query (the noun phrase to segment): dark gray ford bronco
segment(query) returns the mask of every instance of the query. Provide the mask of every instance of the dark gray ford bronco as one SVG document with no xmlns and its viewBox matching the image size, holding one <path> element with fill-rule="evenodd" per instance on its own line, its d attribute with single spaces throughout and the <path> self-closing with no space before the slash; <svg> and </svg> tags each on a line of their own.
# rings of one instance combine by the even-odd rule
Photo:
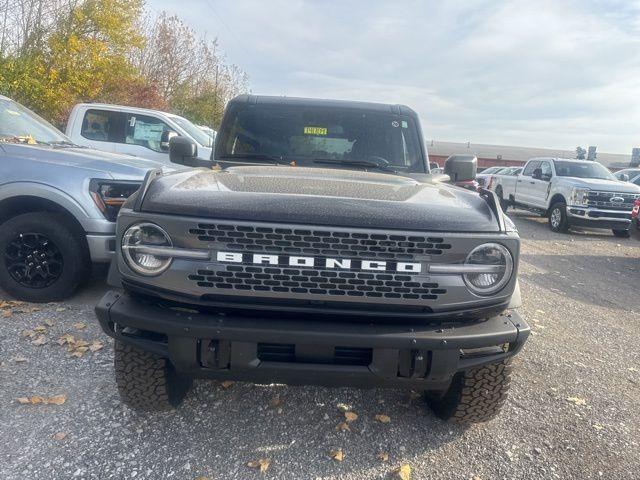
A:
<svg viewBox="0 0 640 480">
<path fill-rule="evenodd" d="M 206 167 L 166 174 L 150 171 L 141 188 L 122 206 L 117 223 L 117 255 L 110 272 L 110 283 L 123 288 L 108 292 L 95 309 L 103 330 L 115 339 L 115 375 L 123 401 L 140 410 L 176 407 L 187 393 L 193 377 L 268 383 L 404 388 L 424 391 L 429 405 L 440 418 L 461 422 L 486 421 L 500 410 L 510 381 L 510 358 L 520 350 L 529 335 L 529 326 L 512 310 L 520 302 L 517 274 L 520 239 L 514 226 L 504 214 L 491 191 L 470 192 L 446 183 L 475 177 L 475 158 L 455 157 L 446 162 L 446 175 L 431 175 L 418 117 L 406 106 L 272 97 L 241 96 L 228 103 L 211 163 L 198 159 L 196 146 L 183 136 L 170 139 L 171 161 L 185 165 Z"/>
</svg>

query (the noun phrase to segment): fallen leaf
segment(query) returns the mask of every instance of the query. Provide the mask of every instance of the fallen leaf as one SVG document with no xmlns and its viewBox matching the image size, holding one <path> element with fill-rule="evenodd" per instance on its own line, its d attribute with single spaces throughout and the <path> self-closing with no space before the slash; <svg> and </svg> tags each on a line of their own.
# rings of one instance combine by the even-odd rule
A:
<svg viewBox="0 0 640 480">
<path fill-rule="evenodd" d="M 358 416 L 357 414 L 353 412 L 348 411 L 344 413 L 346 421 L 347 422 L 352 422 L 356 420 L 357 420 Z"/>
<path fill-rule="evenodd" d="M 348 412 L 351 409 L 350 406 L 343 403 L 339 403 L 338 405 L 337 403 L 337 409 L 342 413 Z"/>
<path fill-rule="evenodd" d="M 594 424 L 593 427 L 594 429 L 599 431 L 604 429 L 604 426 L 600 424 Z"/>
<path fill-rule="evenodd" d="M 20 397 L 16 399 L 17 402 L 21 404 L 28 404 L 30 403 L 30 399 L 26 397 Z"/>
<path fill-rule="evenodd" d="M 35 396 L 27 397 L 21 397 L 16 399 L 17 403 L 34 405 L 43 404 L 50 404 L 61 405 L 65 403 L 66 399 L 66 395 L 57 395 L 50 397 Z"/>
<path fill-rule="evenodd" d="M 227 389 L 232 386 L 234 382 L 226 380 L 228 381 L 222 381 L 221 386 L 226 389 Z"/>
<path fill-rule="evenodd" d="M 587 403 L 585 399 L 578 397 L 567 397 L 566 400 L 578 406 L 583 406 Z"/>
<path fill-rule="evenodd" d="M 75 337 L 69 334 L 64 334 L 64 335 L 60 337 L 57 341 L 57 343 L 61 346 L 66 344 L 75 343 Z"/>
<path fill-rule="evenodd" d="M 340 422 L 335 428 L 336 431 L 350 431 L 350 428 L 347 422 Z"/>
<path fill-rule="evenodd" d="M 247 465 L 248 467 L 256 469 L 260 469 L 258 470 L 263 473 L 267 471 L 270 465 L 271 461 L 271 460 L 267 458 L 263 458 L 257 460 L 248 462 Z"/>
<path fill-rule="evenodd" d="M 6 318 L 10 317 L 12 315 L 12 311 L 10 310 L 6 310 L 2 311 L 2 316 Z"/>
<path fill-rule="evenodd" d="M 89 350 L 93 353 L 94 353 L 99 350 L 101 350 L 104 346 L 104 345 L 101 341 L 97 340 L 94 340 L 89 346 Z"/>
<path fill-rule="evenodd" d="M 342 450 L 343 449 L 333 449 L 329 451 L 329 457 L 339 462 L 342 462 L 344 458 L 344 454 Z"/>
<path fill-rule="evenodd" d="M 64 432 L 58 432 L 53 435 L 52 436 L 53 439 L 57 441 L 60 441 L 67 437 L 68 433 Z"/>
<path fill-rule="evenodd" d="M 56 312 L 62 312 L 66 310 L 66 308 L 64 307 L 58 307 L 60 308 L 56 308 Z"/>
<path fill-rule="evenodd" d="M 32 346 L 33 345 L 40 346 L 45 344 L 49 342 L 48 341 L 47 338 L 43 335 L 39 335 L 38 337 L 31 341 Z"/>
<path fill-rule="evenodd" d="M 33 330 L 24 330 L 21 332 L 21 336 L 23 337 L 27 337 L 31 338 L 37 335 L 36 334 Z"/>
<path fill-rule="evenodd" d="M 14 357 L 13 361 L 16 363 L 23 363 L 28 361 L 29 360 L 25 357 L 19 356 L 15 357 Z"/>
<path fill-rule="evenodd" d="M 404 464 L 392 471 L 392 475 L 393 474 L 395 478 L 402 480 L 410 480 L 411 478 L 411 469 L 409 465 L 405 464 Z"/>
<path fill-rule="evenodd" d="M 382 414 L 379 414 L 375 415 L 375 420 L 376 420 L 382 423 L 389 423 L 391 419 L 390 418 L 389 416 Z"/>
<path fill-rule="evenodd" d="M 376 456 L 376 458 L 383 462 L 387 462 L 389 458 L 389 454 L 386 452 L 379 452 Z"/>
<path fill-rule="evenodd" d="M 276 408 L 282 405 L 283 402 L 279 395 L 275 395 L 270 401 L 270 406 L 274 408 Z"/>
<path fill-rule="evenodd" d="M 64 395 L 55 395 L 57 396 L 49 397 L 47 400 L 46 398 L 44 403 L 50 404 L 61 405 L 65 403 L 66 401 L 66 396 Z"/>
<path fill-rule="evenodd" d="M 45 319 L 43 323 L 49 327 L 51 327 L 55 325 L 55 323 L 51 320 L 47 319 L 46 321 Z"/>
<path fill-rule="evenodd" d="M 82 322 L 77 322 L 72 324 L 73 327 L 78 330 L 82 330 L 86 328 L 86 323 Z"/>
<path fill-rule="evenodd" d="M 29 402 L 34 405 L 44 403 L 45 399 L 43 397 L 39 396 L 33 396 L 29 398 Z"/>
<path fill-rule="evenodd" d="M 46 333 L 47 329 L 46 326 L 42 325 L 37 325 L 33 330 L 34 332 L 41 333 Z"/>
</svg>

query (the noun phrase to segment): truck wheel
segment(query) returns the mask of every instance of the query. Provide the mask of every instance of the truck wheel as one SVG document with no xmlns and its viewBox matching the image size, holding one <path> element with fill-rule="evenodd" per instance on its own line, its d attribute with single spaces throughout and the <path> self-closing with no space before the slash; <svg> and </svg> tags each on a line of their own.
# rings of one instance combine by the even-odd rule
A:
<svg viewBox="0 0 640 480">
<path fill-rule="evenodd" d="M 551 206 L 548 216 L 550 229 L 555 232 L 559 232 L 563 233 L 567 231 L 569 227 L 566 211 L 566 204 L 562 202 L 557 202 Z"/>
<path fill-rule="evenodd" d="M 500 205 L 502 210 L 506 213 L 509 206 L 509 202 L 503 198 L 503 193 L 502 188 L 503 187 L 499 186 L 496 188 L 496 192 L 495 192 L 498 197 Z"/>
<path fill-rule="evenodd" d="M 432 410 L 439 418 L 453 423 L 468 424 L 488 421 L 497 415 L 506 399 L 510 381 L 511 368 L 509 360 L 502 362 L 472 369 L 456 374 L 448 390 L 442 394 L 427 393 L 427 400 Z"/>
<path fill-rule="evenodd" d="M 60 300 L 70 296 L 90 273 L 90 261 L 88 249 L 81 235 L 76 232 L 73 226 L 64 215 L 50 212 L 35 212 L 20 215 L 6 221 L 0 227 L 0 287 L 16 299 L 31 302 L 47 302 Z"/>
<path fill-rule="evenodd" d="M 628 238 L 630 237 L 630 233 L 629 230 L 615 229 L 612 230 L 612 231 L 614 235 L 615 236 L 619 238 Z"/>
<path fill-rule="evenodd" d="M 191 386 L 192 381 L 190 378 L 178 376 L 169 360 L 116 340 L 114 346 L 114 367 L 116 383 L 122 400 L 131 408 L 141 411 L 161 411 L 173 409 L 179 405 L 187 394 Z"/>
</svg>

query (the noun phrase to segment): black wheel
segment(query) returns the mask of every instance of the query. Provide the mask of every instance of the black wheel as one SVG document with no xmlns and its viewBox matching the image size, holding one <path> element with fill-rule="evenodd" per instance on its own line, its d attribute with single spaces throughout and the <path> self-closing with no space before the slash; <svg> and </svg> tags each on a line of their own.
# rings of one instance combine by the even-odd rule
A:
<svg viewBox="0 0 640 480">
<path fill-rule="evenodd" d="M 427 393 L 427 402 L 433 411 L 439 418 L 453 423 L 468 424 L 488 421 L 497 415 L 506 399 L 510 381 L 511 367 L 509 361 L 492 364 L 456 374 L 448 390 L 442 394 Z"/>
<path fill-rule="evenodd" d="M 114 367 L 116 383 L 122 400 L 133 409 L 141 411 L 161 411 L 173 409 L 179 405 L 187 394 L 191 386 L 192 379 L 178 375 L 169 360 L 115 340 L 114 349 Z"/>
<path fill-rule="evenodd" d="M 619 238 L 629 238 L 630 236 L 630 231 L 627 229 L 612 229 L 613 235 Z"/>
<path fill-rule="evenodd" d="M 0 227 L 0 287 L 17 299 L 32 302 L 45 302 L 61 300 L 71 295 L 82 281 L 89 275 L 91 266 L 87 246 L 81 235 L 76 232 L 72 224 L 63 215 L 49 212 L 34 212 L 17 216 L 3 223 Z"/>
<path fill-rule="evenodd" d="M 505 199 L 503 198 L 503 194 L 502 187 L 498 185 L 495 192 L 498 197 L 500 205 L 502 210 L 506 213 L 509 206 L 509 202 Z"/>
<path fill-rule="evenodd" d="M 566 208 L 566 204 L 562 202 L 557 202 L 551 206 L 548 214 L 549 222 L 550 229 L 555 232 L 565 232 L 569 229 L 569 224 L 567 219 Z"/>
</svg>

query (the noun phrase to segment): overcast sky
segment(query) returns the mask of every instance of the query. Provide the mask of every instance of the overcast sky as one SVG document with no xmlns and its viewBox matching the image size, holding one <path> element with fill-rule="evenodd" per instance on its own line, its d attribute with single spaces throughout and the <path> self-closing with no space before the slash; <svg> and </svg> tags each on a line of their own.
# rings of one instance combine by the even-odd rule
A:
<svg viewBox="0 0 640 480">
<path fill-rule="evenodd" d="M 420 113 L 426 139 L 573 149 L 577 145 L 597 145 L 602 152 L 629 153 L 633 146 L 640 146 L 640 0 L 487 1 L 483 0 L 431 1 L 315 0 L 147 0 L 151 11 L 176 13 L 199 32 L 218 39 L 228 61 L 237 64 L 249 74 L 252 93 L 362 100 L 408 104 Z"/>
</svg>

